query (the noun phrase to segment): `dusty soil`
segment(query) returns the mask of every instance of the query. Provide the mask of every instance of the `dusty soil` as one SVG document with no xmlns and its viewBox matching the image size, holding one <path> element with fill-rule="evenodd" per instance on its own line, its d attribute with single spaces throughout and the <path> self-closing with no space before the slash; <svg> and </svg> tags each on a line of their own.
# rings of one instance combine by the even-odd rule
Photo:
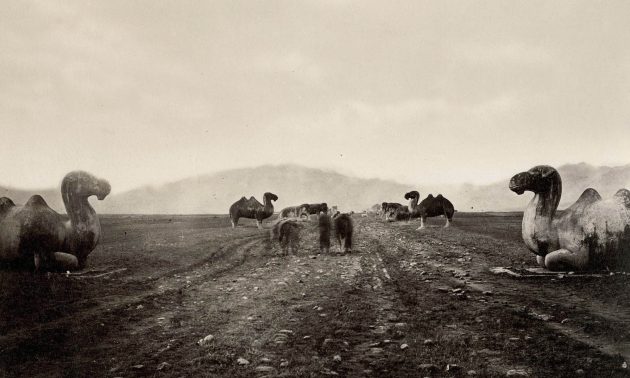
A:
<svg viewBox="0 0 630 378">
<path fill-rule="evenodd" d="M 65 377 L 304 376 L 503 376 L 522 373 L 535 377 L 594 377 L 629 376 L 625 361 L 630 361 L 630 303 L 627 290 L 630 277 L 622 273 L 608 272 L 586 277 L 569 274 L 514 277 L 489 271 L 500 265 L 521 273 L 536 263 L 521 241 L 519 214 L 457 214 L 451 229 L 441 229 L 443 219 L 432 219 L 427 230 L 417 231 L 417 222 L 386 223 L 375 217 L 355 217 L 355 248 L 351 254 L 318 255 L 316 221 L 305 222 L 299 254 L 281 257 L 277 246 L 269 241 L 269 230 L 257 230 L 253 222 L 243 221 L 242 226 L 233 231 L 226 216 L 102 216 L 104 239 L 90 257 L 88 271 L 77 275 L 55 274 L 37 275 L 27 271 L 4 271 L 0 273 L 0 376 Z"/>
</svg>

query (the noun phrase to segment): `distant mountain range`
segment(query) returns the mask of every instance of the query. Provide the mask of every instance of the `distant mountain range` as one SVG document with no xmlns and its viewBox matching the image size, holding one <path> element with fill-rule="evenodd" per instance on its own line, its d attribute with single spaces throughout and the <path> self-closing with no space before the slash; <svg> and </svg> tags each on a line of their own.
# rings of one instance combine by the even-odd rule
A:
<svg viewBox="0 0 630 378">
<path fill-rule="evenodd" d="M 280 197 L 274 205 L 277 211 L 284 207 L 304 203 L 326 202 L 330 205 L 338 205 L 340 209 L 361 211 L 383 201 L 405 203 L 403 196 L 407 191 L 418 190 L 423 198 L 430 193 L 436 194 L 441 193 L 452 201 L 458 211 L 522 211 L 532 196 L 529 191 L 520 197 L 507 189 L 509 178 L 490 185 L 477 185 L 469 184 L 436 186 L 430 183 L 406 184 L 377 179 L 365 179 L 347 176 L 336 172 L 293 165 L 264 166 L 254 168 L 236 169 L 182 180 L 156 187 L 146 186 L 107 197 L 104 201 L 90 200 L 99 213 L 180 214 L 225 214 L 231 204 L 242 196 L 254 196 L 262 203 L 262 194 L 269 190 Z M 630 188 L 630 165 L 615 167 L 597 167 L 581 163 L 565 165 L 558 168 L 563 180 L 563 193 L 560 207 L 564 208 L 573 203 L 586 188 L 592 187 L 598 190 L 603 197 L 611 196 L 620 188 Z M 55 210 L 65 212 L 59 191 L 51 189 L 31 191 L 0 187 L 0 195 L 11 198 L 17 203 L 23 203 L 33 194 L 41 194 Z"/>
</svg>

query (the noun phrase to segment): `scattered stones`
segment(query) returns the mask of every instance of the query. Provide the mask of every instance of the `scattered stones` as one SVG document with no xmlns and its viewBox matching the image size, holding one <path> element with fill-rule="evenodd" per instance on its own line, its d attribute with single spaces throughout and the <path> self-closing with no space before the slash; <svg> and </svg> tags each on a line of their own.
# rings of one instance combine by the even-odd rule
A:
<svg viewBox="0 0 630 378">
<path fill-rule="evenodd" d="M 159 371 L 168 370 L 171 366 L 172 365 L 167 362 L 162 362 L 157 366 L 157 370 Z"/>
<path fill-rule="evenodd" d="M 529 315 L 534 318 L 544 321 L 549 321 L 553 319 L 553 317 L 552 315 L 542 314 L 538 314 L 534 312 L 530 312 Z"/>
<path fill-rule="evenodd" d="M 407 326 L 407 323 L 401 322 L 399 322 L 394 324 L 394 326 L 397 328 L 403 328 Z"/>
<path fill-rule="evenodd" d="M 284 333 L 278 333 L 274 335 L 274 339 L 272 340 L 276 343 L 274 344 L 285 344 L 288 340 L 288 335 Z"/>
<path fill-rule="evenodd" d="M 370 354 L 374 355 L 381 354 L 382 354 L 384 350 L 381 348 L 370 348 Z"/>
<path fill-rule="evenodd" d="M 576 375 L 580 375 L 580 376 L 585 374 L 585 371 L 582 369 L 577 369 L 575 372 Z"/>
<path fill-rule="evenodd" d="M 420 364 L 418 367 L 420 371 L 432 373 L 438 372 L 440 370 L 439 367 L 433 364 Z"/>
<path fill-rule="evenodd" d="M 447 364 L 445 371 L 450 372 L 455 372 L 461 370 L 461 367 L 459 365 L 455 364 Z"/>
<path fill-rule="evenodd" d="M 237 363 L 240 365 L 241 365 L 245 366 L 250 364 L 250 363 L 247 359 L 240 357 L 237 359 Z"/>
<path fill-rule="evenodd" d="M 507 371 L 506 375 L 510 377 L 511 376 L 529 376 L 529 375 L 525 370 L 521 369 L 512 369 Z"/>
<path fill-rule="evenodd" d="M 271 361 L 271 359 L 264 357 L 260 359 L 260 362 L 263 363 L 270 363 Z"/>
<path fill-rule="evenodd" d="M 209 344 L 214 340 L 214 336 L 210 334 L 197 341 L 197 344 L 200 346 L 205 346 Z"/>
<path fill-rule="evenodd" d="M 342 360 L 340 355 L 336 355 L 333 357 L 333 361 L 337 362 L 341 362 L 341 360 Z"/>
<path fill-rule="evenodd" d="M 404 343 L 400 345 L 400 349 L 403 350 L 407 349 L 409 346 L 408 344 Z"/>
<path fill-rule="evenodd" d="M 136 365 L 133 365 L 132 368 L 136 370 L 139 370 L 144 368 L 144 365 L 140 364 Z"/>
<path fill-rule="evenodd" d="M 280 367 L 288 367 L 289 365 L 289 364 L 288 360 L 283 359 L 282 361 L 281 359 Z"/>
<path fill-rule="evenodd" d="M 477 375 L 477 372 L 474 370 L 469 370 L 468 372 L 467 370 L 467 375 L 469 376 L 473 376 Z"/>
<path fill-rule="evenodd" d="M 426 339 L 425 341 L 424 339 L 424 345 L 431 346 L 429 345 L 433 345 L 435 344 L 434 340 L 430 339 Z"/>
<path fill-rule="evenodd" d="M 476 352 L 481 355 L 492 356 L 497 356 L 503 354 L 501 353 L 503 352 L 499 351 L 492 350 L 485 348 L 478 351 Z"/>
<path fill-rule="evenodd" d="M 255 369 L 256 372 L 270 373 L 275 372 L 276 369 L 274 367 L 263 365 L 259 365 L 261 366 L 257 366 Z"/>
<path fill-rule="evenodd" d="M 305 340 L 307 340 L 311 338 L 313 336 L 307 335 L 302 338 Z"/>
</svg>

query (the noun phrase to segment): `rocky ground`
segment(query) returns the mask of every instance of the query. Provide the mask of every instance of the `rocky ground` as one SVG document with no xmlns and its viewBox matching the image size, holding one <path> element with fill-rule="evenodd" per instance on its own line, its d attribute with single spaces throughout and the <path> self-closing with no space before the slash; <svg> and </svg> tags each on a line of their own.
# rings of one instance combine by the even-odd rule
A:
<svg viewBox="0 0 630 378">
<path fill-rule="evenodd" d="M 0 372 L 5 376 L 96 376 L 119 377 L 154 376 L 374 376 L 473 376 L 592 377 L 629 376 L 626 361 L 630 361 L 628 275 L 611 271 L 585 277 L 578 274 L 532 274 L 525 269 L 536 264 L 519 239 L 521 219 L 513 215 L 457 214 L 452 228 L 442 230 L 443 219 L 432 220 L 425 231 L 416 231 L 418 223 L 386 223 L 375 217 L 355 217 L 355 248 L 351 254 L 318 255 L 316 221 L 304 223 L 300 253 L 290 256 L 279 256 L 277 246 L 269 241 L 269 230 L 257 230 L 251 222 L 233 231 L 226 217 L 190 216 L 120 216 L 103 218 L 104 240 L 91 257 L 88 273 L 35 275 L 29 272 L 7 271 L 0 273 Z M 494 267 L 508 267 L 520 277 L 491 272 Z"/>
</svg>

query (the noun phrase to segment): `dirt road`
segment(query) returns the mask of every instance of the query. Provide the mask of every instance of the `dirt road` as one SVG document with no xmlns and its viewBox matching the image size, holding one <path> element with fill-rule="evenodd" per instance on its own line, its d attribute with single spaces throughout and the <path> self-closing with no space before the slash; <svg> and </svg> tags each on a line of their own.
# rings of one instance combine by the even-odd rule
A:
<svg viewBox="0 0 630 378">
<path fill-rule="evenodd" d="M 535 264 L 519 239 L 519 218 L 511 216 L 458 215 L 451 229 L 441 229 L 441 220 L 432 221 L 428 230 L 417 232 L 415 223 L 386 223 L 376 218 L 356 218 L 355 252 L 347 255 L 317 255 L 317 222 L 308 222 L 302 234 L 302 249 L 297 256 L 280 257 L 268 238 L 268 230 L 258 231 L 251 222 L 232 231 L 225 216 L 120 216 L 103 218 L 104 240 L 90 258 L 90 271 L 81 275 L 34 275 L 29 272 L 1 272 L 0 312 L 0 372 L 5 376 L 97 376 L 116 377 L 157 376 L 404 376 L 505 376 L 509 373 L 536 376 L 629 376 L 625 363 L 630 360 L 630 305 L 627 292 L 629 277 L 623 274 L 581 277 L 575 275 L 520 277 L 493 274 L 489 269 L 501 265 L 519 273 Z"/>
</svg>

